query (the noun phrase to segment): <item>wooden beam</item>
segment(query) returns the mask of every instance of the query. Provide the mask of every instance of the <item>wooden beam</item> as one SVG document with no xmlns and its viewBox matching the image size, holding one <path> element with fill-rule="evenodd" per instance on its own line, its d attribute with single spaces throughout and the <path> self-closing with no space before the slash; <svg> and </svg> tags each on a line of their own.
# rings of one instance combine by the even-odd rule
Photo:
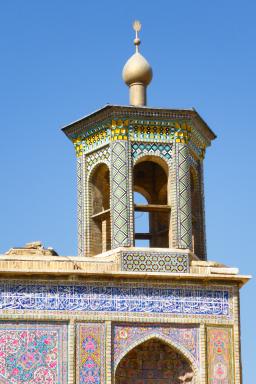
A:
<svg viewBox="0 0 256 384">
<path fill-rule="evenodd" d="M 152 234 L 148 233 L 135 233 L 135 239 L 138 240 L 150 240 L 152 238 Z"/>
<path fill-rule="evenodd" d="M 147 205 L 141 204 L 134 204 L 134 210 L 138 212 L 170 212 L 171 208 L 172 207 L 168 205 L 152 204 L 145 204 Z"/>
<path fill-rule="evenodd" d="M 110 209 L 106 209 L 108 210 L 105 210 L 96 214 L 92 215 L 91 218 L 95 220 L 103 220 L 108 216 L 109 216 L 110 213 Z"/>
</svg>

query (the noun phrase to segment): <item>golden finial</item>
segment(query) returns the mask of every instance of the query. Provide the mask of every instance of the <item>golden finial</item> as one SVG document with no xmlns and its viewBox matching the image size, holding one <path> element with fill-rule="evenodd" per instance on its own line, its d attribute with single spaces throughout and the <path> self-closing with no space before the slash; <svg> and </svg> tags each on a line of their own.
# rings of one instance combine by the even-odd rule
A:
<svg viewBox="0 0 256 384">
<path fill-rule="evenodd" d="M 130 100 L 130 104 L 134 106 L 146 106 L 146 89 L 151 81 L 152 77 L 152 69 L 150 65 L 147 61 L 141 54 L 139 51 L 140 40 L 137 33 L 141 30 L 141 23 L 136 20 L 133 24 L 133 28 L 135 32 L 135 37 L 134 42 L 136 49 L 135 53 L 129 58 L 124 67 L 122 75 L 125 82 L 129 87 Z"/>
<path fill-rule="evenodd" d="M 141 29 L 141 25 L 140 21 L 136 20 L 133 23 L 133 28 L 135 32 L 135 35 L 134 44 L 136 48 L 136 52 L 140 51 L 139 50 L 139 46 L 141 41 L 140 40 L 138 36 L 138 33 Z"/>
</svg>

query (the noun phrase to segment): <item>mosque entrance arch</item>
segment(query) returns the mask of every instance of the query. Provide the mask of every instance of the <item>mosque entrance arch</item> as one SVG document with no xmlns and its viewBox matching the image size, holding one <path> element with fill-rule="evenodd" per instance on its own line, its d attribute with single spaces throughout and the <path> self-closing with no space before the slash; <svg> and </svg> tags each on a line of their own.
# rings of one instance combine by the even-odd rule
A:
<svg viewBox="0 0 256 384">
<path fill-rule="evenodd" d="M 122 358 L 117 367 L 115 373 L 115 384 L 179 384 L 188 383 L 195 384 L 194 372 L 188 359 L 179 352 L 163 341 L 157 338 L 153 338 L 143 342 L 132 349 Z"/>
</svg>

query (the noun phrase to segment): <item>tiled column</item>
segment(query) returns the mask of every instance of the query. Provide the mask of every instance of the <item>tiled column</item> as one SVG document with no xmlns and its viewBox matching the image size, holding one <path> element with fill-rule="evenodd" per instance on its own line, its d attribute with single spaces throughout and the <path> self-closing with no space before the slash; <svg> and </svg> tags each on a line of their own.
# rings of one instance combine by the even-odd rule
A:
<svg viewBox="0 0 256 384">
<path fill-rule="evenodd" d="M 86 230 L 85 226 L 86 220 L 86 201 L 85 196 L 86 176 L 85 155 L 77 156 L 77 208 L 78 230 L 78 256 L 82 257 L 87 254 L 86 239 Z"/>
<path fill-rule="evenodd" d="M 176 188 L 177 210 L 177 242 L 178 248 L 185 249 L 187 248 L 192 249 L 192 228 L 191 205 L 190 182 L 190 172 L 189 151 L 187 145 L 184 143 L 176 143 L 175 159 L 176 169 Z"/>
<path fill-rule="evenodd" d="M 106 321 L 105 325 L 106 335 L 105 333 L 106 343 L 106 359 L 105 363 L 106 369 L 106 384 L 112 384 L 112 340 L 112 334 L 111 321 Z"/>
<path fill-rule="evenodd" d="M 73 319 L 71 319 L 69 323 L 68 330 L 69 328 L 68 337 L 68 360 L 69 358 L 68 364 L 70 368 L 69 367 L 68 374 L 68 383 L 72 384 L 76 382 L 75 373 L 75 327 L 75 323 Z"/>
<path fill-rule="evenodd" d="M 206 237 L 205 218 L 205 207 L 204 188 L 204 173 L 203 160 L 200 161 L 199 169 L 199 173 L 200 189 L 202 205 L 202 209 L 201 216 L 202 214 L 201 221 L 202 219 L 201 226 L 201 241 L 202 253 L 204 260 L 207 260 L 207 256 Z"/>
<path fill-rule="evenodd" d="M 178 238 L 179 233 L 178 230 L 178 197 L 177 199 L 178 193 L 177 178 L 176 171 L 177 167 L 176 162 L 177 164 L 177 157 L 176 152 L 177 150 L 176 145 L 174 142 L 173 147 L 172 160 L 169 169 L 169 182 L 168 180 L 169 186 L 170 195 L 168 198 L 168 202 L 171 206 L 171 247 L 176 248 L 178 248 L 178 243 L 179 245 Z"/>
<path fill-rule="evenodd" d="M 199 344 L 200 348 L 200 384 L 207 384 L 207 363 L 206 344 L 206 328 L 204 323 L 200 324 L 200 336 L 199 340 L 200 340 Z"/>
<path fill-rule="evenodd" d="M 132 218 L 132 198 L 131 175 L 131 154 L 130 143 L 126 140 L 116 140 L 111 143 L 111 214 L 112 236 L 112 249 L 122 246 L 131 246 L 133 241 Z"/>
</svg>

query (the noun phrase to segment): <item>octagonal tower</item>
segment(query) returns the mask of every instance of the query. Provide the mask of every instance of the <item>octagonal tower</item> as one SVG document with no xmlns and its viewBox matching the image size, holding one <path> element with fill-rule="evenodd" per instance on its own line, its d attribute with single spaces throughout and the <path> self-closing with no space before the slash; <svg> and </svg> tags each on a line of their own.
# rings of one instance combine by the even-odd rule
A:
<svg viewBox="0 0 256 384">
<path fill-rule="evenodd" d="M 215 135 L 195 110 L 182 110 L 164 109 L 136 106 L 120 106 L 108 105 L 94 113 L 64 128 L 66 135 L 73 141 L 77 155 L 79 256 L 92 256 L 119 247 L 135 247 L 137 239 L 148 240 L 150 248 L 160 248 L 172 250 L 184 250 L 192 252 L 200 259 L 206 260 L 203 177 L 203 161 L 206 147 L 210 145 Z M 149 216 L 149 233 L 135 233 L 134 216 L 136 211 L 147 212 Z M 134 204 L 134 192 L 140 192 L 145 198 L 148 204 Z"/>
</svg>

